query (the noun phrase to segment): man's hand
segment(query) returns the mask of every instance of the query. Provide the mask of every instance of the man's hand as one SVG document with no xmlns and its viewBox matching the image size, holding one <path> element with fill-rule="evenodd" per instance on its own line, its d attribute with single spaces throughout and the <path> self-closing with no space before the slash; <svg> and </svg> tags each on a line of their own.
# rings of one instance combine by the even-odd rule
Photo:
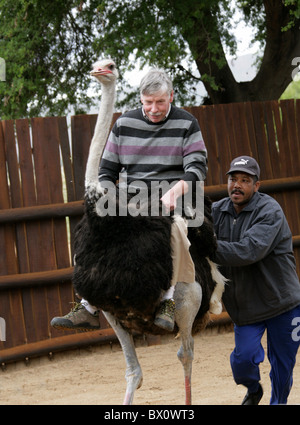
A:
<svg viewBox="0 0 300 425">
<path fill-rule="evenodd" d="M 183 180 L 181 180 L 172 187 L 169 191 L 165 193 L 161 199 L 162 202 L 166 213 L 168 213 L 176 208 L 177 204 L 177 199 L 186 193 L 187 193 L 188 189 L 188 183 Z"/>
</svg>

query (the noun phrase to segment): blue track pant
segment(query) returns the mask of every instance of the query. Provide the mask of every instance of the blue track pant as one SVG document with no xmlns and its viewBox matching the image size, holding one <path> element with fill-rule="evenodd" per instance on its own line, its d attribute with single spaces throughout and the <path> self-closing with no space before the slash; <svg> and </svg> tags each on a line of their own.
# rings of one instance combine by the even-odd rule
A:
<svg viewBox="0 0 300 425">
<path fill-rule="evenodd" d="M 271 368 L 270 375 L 272 390 L 270 404 L 286 404 L 293 382 L 293 370 L 296 360 L 296 356 L 299 345 L 300 337 L 300 304 L 299 306 L 287 312 L 270 319 L 250 325 L 240 326 L 235 325 L 235 348 L 230 357 L 231 365 L 234 379 L 237 384 L 242 384 L 248 388 L 249 392 L 256 392 L 258 389 L 258 384 L 260 380 L 259 363 L 264 360 L 264 350 L 261 344 L 261 339 L 266 329 L 267 333 L 267 353 Z"/>
</svg>

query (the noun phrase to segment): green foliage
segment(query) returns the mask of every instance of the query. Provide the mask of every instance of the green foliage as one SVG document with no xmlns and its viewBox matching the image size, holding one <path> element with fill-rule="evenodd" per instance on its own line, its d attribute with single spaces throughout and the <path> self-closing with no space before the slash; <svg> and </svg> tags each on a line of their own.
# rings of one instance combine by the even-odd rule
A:
<svg viewBox="0 0 300 425">
<path fill-rule="evenodd" d="M 0 0 L 0 56 L 6 61 L 6 82 L 0 82 L 0 96 L 2 100 L 1 113 L 1 118 L 16 118 L 37 115 L 43 113 L 58 115 L 65 112 L 70 104 L 76 109 L 82 104 L 89 104 L 86 94 L 89 82 L 86 78 L 81 77 L 91 69 L 91 63 L 96 57 L 92 44 L 94 37 L 94 28 L 97 22 L 87 9 L 78 10 L 79 2 L 75 0 L 54 0 L 47 2 L 40 0 Z"/>
<path fill-rule="evenodd" d="M 122 102 L 128 107 L 136 105 L 138 97 L 122 78 L 124 72 L 135 68 L 137 60 L 142 68 L 146 65 L 162 67 L 169 72 L 174 82 L 176 100 L 178 104 L 191 105 L 195 103 L 196 83 L 200 81 L 200 76 L 195 64 L 203 63 L 205 69 L 201 71 L 201 79 L 206 86 L 216 91 L 223 89 L 220 85 L 220 76 L 216 77 L 216 73 L 227 65 L 224 49 L 233 55 L 236 49 L 236 42 L 233 32 L 234 24 L 231 19 L 233 6 L 232 0 L 121 0 L 50 0 L 0 0 L 0 57 L 6 61 L 6 82 L 0 81 L 0 115 L 1 119 L 25 117 L 44 114 L 53 115 L 65 114 L 71 109 L 76 113 L 82 113 L 90 107 L 92 100 L 86 93 L 92 82 L 89 73 L 93 62 L 99 58 L 109 56 L 115 59 L 121 75 Z M 234 7 L 240 11 L 248 24 L 256 28 L 254 39 L 264 43 L 266 34 L 264 5 L 262 0 L 237 0 Z M 291 13 L 291 26 L 298 17 L 300 0 L 284 0 Z"/>
<path fill-rule="evenodd" d="M 296 23 L 296 21 L 300 19 L 300 0 L 284 0 L 284 2 L 285 6 L 289 7 L 290 19 L 290 20 L 287 24 L 287 25 L 282 28 L 282 31 L 287 31 L 293 27 Z"/>
<path fill-rule="evenodd" d="M 0 82 L 0 95 L 2 102 L 0 113 L 1 118 L 14 118 L 44 114 L 58 115 L 66 113 L 71 104 L 77 114 L 90 106 L 92 100 L 85 95 L 90 84 L 89 72 L 92 64 L 98 57 L 111 56 L 117 61 L 121 74 L 134 68 L 138 58 L 142 68 L 147 64 L 163 67 L 168 70 L 173 77 L 178 103 L 193 104 L 195 97 L 195 83 L 199 80 L 199 76 L 193 74 L 192 67 L 195 58 L 199 53 L 196 46 L 188 45 L 185 36 L 192 39 L 195 20 L 203 25 L 204 30 L 210 32 L 209 48 L 217 63 L 222 67 L 222 59 L 218 58 L 220 47 L 220 37 L 233 49 L 233 38 L 229 33 L 225 24 L 229 10 L 227 1 L 218 2 L 214 0 L 197 2 L 190 0 L 183 2 L 167 0 L 91 0 L 87 1 L 71 0 L 54 0 L 47 2 L 40 0 L 0 0 L 0 57 L 6 61 L 6 82 Z M 208 11 L 212 17 L 212 29 L 205 28 Z M 137 99 L 130 92 L 125 102 L 128 106 Z M 213 76 L 203 75 L 204 80 L 214 84 Z M 122 81 L 123 99 L 126 92 L 126 82 Z M 195 49 L 190 56 L 190 48 Z"/>
</svg>

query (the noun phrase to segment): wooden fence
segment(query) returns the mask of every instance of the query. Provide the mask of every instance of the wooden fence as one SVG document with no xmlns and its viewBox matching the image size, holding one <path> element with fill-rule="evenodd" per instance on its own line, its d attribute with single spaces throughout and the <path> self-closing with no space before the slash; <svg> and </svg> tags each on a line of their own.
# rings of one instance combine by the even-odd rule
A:
<svg viewBox="0 0 300 425">
<path fill-rule="evenodd" d="M 69 312 L 74 296 L 71 282 L 72 272 L 72 238 L 74 227 L 83 213 L 83 187 L 86 161 L 96 119 L 94 115 L 72 116 L 69 132 L 66 117 L 54 117 L 26 119 L 0 122 L 0 320 L 0 339 L 7 339 L 0 343 L 0 363 L 88 343 L 112 338 L 112 333 L 103 317 L 101 319 L 101 331 L 83 333 L 61 332 L 50 327 L 51 318 Z M 209 168 L 206 184 L 206 192 L 215 200 L 226 195 L 226 172 L 233 157 L 244 154 L 254 156 L 261 166 L 262 191 L 268 192 L 277 199 L 284 209 L 293 234 L 294 248 L 299 274 L 300 266 L 300 139 L 300 101 L 278 101 L 194 107 L 188 109 L 199 121 L 208 150 Z M 120 115 L 115 113 L 114 120 Z"/>
</svg>

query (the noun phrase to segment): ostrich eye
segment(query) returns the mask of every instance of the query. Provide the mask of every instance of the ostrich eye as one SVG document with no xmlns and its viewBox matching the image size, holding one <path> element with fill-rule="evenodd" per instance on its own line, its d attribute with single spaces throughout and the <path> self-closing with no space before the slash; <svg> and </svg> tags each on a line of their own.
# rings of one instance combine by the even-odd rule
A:
<svg viewBox="0 0 300 425">
<path fill-rule="evenodd" d="M 108 67 L 111 71 L 115 69 L 113 68 L 115 68 L 113 64 L 110 64 Z"/>
</svg>

